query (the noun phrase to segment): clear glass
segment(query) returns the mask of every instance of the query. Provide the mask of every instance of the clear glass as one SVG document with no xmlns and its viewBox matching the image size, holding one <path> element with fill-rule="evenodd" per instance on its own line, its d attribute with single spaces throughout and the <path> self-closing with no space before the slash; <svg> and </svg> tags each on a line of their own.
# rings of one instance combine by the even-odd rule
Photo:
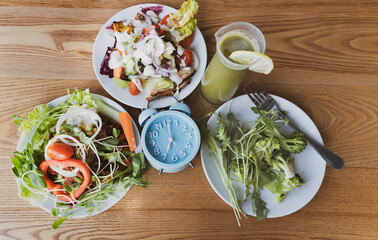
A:
<svg viewBox="0 0 378 240">
<path fill-rule="evenodd" d="M 229 100 L 232 98 L 248 71 L 249 65 L 239 64 L 229 60 L 225 54 L 228 51 L 226 47 L 226 41 L 232 42 L 232 37 L 247 38 L 253 47 L 253 51 L 264 54 L 266 45 L 265 39 L 262 33 L 258 28 L 251 24 L 246 22 L 236 22 L 225 26 L 220 29 L 215 33 L 216 43 L 216 52 L 209 64 L 201 81 L 201 85 L 200 87 L 202 96 L 208 101 L 214 104 L 220 104 Z M 245 49 L 233 49 L 233 51 L 238 50 L 247 50 Z"/>
</svg>

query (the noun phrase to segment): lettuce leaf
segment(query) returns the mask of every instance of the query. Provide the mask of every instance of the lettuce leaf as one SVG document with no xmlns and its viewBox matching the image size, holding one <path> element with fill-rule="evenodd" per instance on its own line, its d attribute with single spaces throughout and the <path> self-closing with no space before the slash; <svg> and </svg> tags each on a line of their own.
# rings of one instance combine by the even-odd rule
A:
<svg viewBox="0 0 378 240">
<path fill-rule="evenodd" d="M 170 26 L 172 26 L 175 30 L 179 32 L 180 34 L 179 36 L 175 36 L 176 41 L 178 42 L 183 40 L 187 37 L 191 35 L 194 30 L 197 23 L 197 22 L 194 18 L 195 15 L 198 11 L 198 3 L 194 0 L 187 0 L 189 1 L 183 3 L 177 13 L 171 13 L 169 19 L 168 17 L 168 22 Z"/>
<path fill-rule="evenodd" d="M 44 193 L 44 189 L 47 187 L 38 168 L 42 158 L 43 152 L 39 151 L 34 151 L 31 145 L 32 144 L 28 144 L 26 149 L 21 152 L 15 152 L 13 158 L 11 159 L 13 167 L 12 170 L 16 177 L 16 181 L 18 186 L 18 191 L 19 197 L 24 199 L 28 201 L 33 205 L 37 205 L 41 203 L 46 200 L 46 196 Z M 41 194 L 34 193 L 29 190 L 25 185 L 33 189 L 37 192 L 40 192 Z"/>
<path fill-rule="evenodd" d="M 197 13 L 199 5 L 198 4 L 195 0 L 187 0 L 189 1 L 183 3 L 177 13 L 170 13 L 169 23 L 175 28 L 182 27 L 188 22 L 193 19 L 195 14 Z"/>
<path fill-rule="evenodd" d="M 75 90 L 71 95 L 69 90 L 68 88 L 67 92 L 68 96 L 65 101 L 62 105 L 69 105 L 67 106 L 74 105 L 86 105 L 90 108 L 97 108 L 96 103 L 88 89 L 87 89 L 83 91 L 79 89 L 75 89 Z"/>
<path fill-rule="evenodd" d="M 194 30 L 197 23 L 197 20 L 195 19 L 191 19 L 182 27 L 175 29 L 180 32 L 180 36 L 176 37 L 176 39 L 178 42 L 183 40 L 187 37 L 191 35 Z"/>
<path fill-rule="evenodd" d="M 254 212 L 255 210 L 256 214 L 256 218 L 260 221 L 267 218 L 268 208 L 267 210 L 266 204 L 260 197 L 260 195 L 256 188 L 255 189 L 251 196 L 251 205 Z"/>
<path fill-rule="evenodd" d="M 146 85 L 145 92 L 146 96 L 150 96 L 152 91 L 155 89 L 173 89 L 175 86 L 173 82 L 168 78 L 164 77 L 160 77 L 162 78 L 149 78 Z"/>
<path fill-rule="evenodd" d="M 37 106 L 28 114 L 26 113 L 25 117 L 23 118 L 19 116 L 14 115 L 14 122 L 16 126 L 19 126 L 19 131 L 27 133 L 31 132 L 30 131 L 38 121 L 41 118 L 50 110 L 47 105 L 42 104 Z"/>
</svg>

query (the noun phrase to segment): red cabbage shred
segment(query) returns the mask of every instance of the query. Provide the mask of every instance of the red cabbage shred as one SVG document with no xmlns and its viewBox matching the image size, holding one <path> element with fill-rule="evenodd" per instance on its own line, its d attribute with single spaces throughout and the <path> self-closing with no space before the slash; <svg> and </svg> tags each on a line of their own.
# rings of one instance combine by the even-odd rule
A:
<svg viewBox="0 0 378 240">
<path fill-rule="evenodd" d="M 108 63 L 109 65 L 110 55 L 114 50 L 115 52 L 115 48 L 111 47 L 108 47 L 103 60 L 101 64 L 100 70 L 100 74 L 109 76 L 109 78 L 113 78 L 114 77 L 113 72 L 113 70 L 109 68 Z"/>
<path fill-rule="evenodd" d="M 158 16 L 163 10 L 163 6 L 159 5 L 155 6 L 154 6 L 143 8 L 141 9 L 141 13 L 142 12 L 145 14 L 150 10 L 155 12 Z"/>
</svg>

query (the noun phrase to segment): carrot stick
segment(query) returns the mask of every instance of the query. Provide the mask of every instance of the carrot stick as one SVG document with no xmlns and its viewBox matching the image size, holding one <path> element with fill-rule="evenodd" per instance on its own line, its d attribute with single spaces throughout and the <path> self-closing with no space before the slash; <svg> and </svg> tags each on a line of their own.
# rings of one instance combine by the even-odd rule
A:
<svg viewBox="0 0 378 240">
<path fill-rule="evenodd" d="M 127 112 L 123 112 L 118 114 L 119 120 L 120 118 L 121 125 L 125 134 L 127 141 L 129 145 L 130 151 L 134 151 L 136 148 L 136 144 L 133 130 L 132 121 L 130 116 Z"/>
<path fill-rule="evenodd" d="M 123 71 L 123 67 L 121 65 L 120 67 L 113 69 L 113 74 L 115 79 L 116 78 L 121 79 L 121 76 Z"/>
</svg>

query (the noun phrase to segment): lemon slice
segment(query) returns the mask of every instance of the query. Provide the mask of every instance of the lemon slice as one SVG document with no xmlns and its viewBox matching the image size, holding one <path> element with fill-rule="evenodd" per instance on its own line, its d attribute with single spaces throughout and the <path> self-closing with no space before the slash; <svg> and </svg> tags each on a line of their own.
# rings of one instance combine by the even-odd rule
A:
<svg viewBox="0 0 378 240">
<path fill-rule="evenodd" d="M 263 54 L 257 53 L 258 52 L 246 51 L 234 51 L 230 56 L 229 58 L 234 61 L 240 64 L 246 64 L 250 65 L 249 70 L 260 73 L 268 74 L 273 70 L 274 66 L 274 64 L 271 58 Z"/>
</svg>

